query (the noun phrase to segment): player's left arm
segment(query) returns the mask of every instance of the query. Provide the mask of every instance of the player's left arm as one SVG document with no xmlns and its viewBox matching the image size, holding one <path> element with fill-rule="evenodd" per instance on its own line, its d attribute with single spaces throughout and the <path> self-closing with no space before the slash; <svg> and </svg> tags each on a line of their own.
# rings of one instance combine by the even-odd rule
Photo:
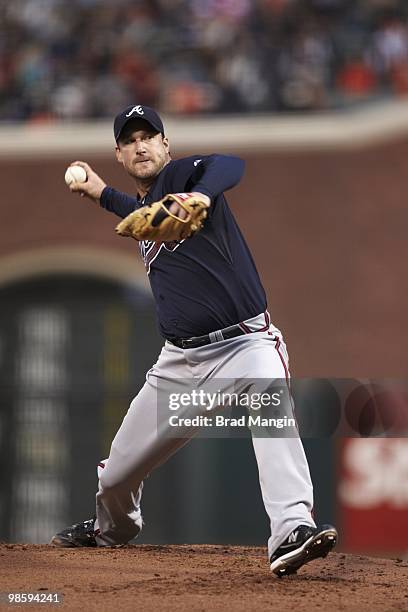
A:
<svg viewBox="0 0 408 612">
<path fill-rule="evenodd" d="M 208 196 L 212 202 L 218 195 L 236 186 L 243 176 L 245 164 L 243 160 L 237 157 L 218 154 L 213 154 L 202 158 L 197 164 L 196 169 L 189 181 L 192 191 L 201 193 Z"/>
<path fill-rule="evenodd" d="M 185 191 L 191 193 L 205 202 L 209 208 L 217 196 L 237 185 L 243 176 L 245 164 L 243 160 L 237 157 L 218 154 L 214 154 L 195 159 L 194 164 L 194 169 L 185 186 Z M 183 218 L 186 216 L 183 210 L 175 202 L 170 208 L 171 212 Z"/>
</svg>

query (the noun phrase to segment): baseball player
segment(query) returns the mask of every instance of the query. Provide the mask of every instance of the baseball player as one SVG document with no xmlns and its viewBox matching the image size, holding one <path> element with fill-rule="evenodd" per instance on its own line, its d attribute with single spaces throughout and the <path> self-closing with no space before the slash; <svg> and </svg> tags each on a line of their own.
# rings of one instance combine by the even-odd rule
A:
<svg viewBox="0 0 408 612">
<path fill-rule="evenodd" d="M 193 381 L 198 386 L 209 381 L 221 381 L 223 391 L 230 391 L 231 380 L 242 392 L 247 380 L 288 380 L 288 358 L 281 332 L 271 323 L 267 308 L 265 293 L 249 250 L 223 194 L 240 182 L 244 169 L 244 162 L 236 157 L 220 155 L 199 155 L 172 160 L 161 117 L 152 109 L 141 104 L 127 108 L 116 116 L 114 126 L 117 159 L 134 180 L 136 197 L 132 197 L 107 186 L 87 163 L 76 161 L 87 173 L 87 182 L 72 182 L 69 189 L 89 198 L 123 219 L 116 231 L 137 239 L 156 303 L 159 326 L 165 342 L 157 361 L 147 374 L 145 384 L 133 401 L 112 443 L 108 459 L 101 461 L 98 467 L 99 486 L 96 496 L 96 517 L 67 528 L 54 536 L 50 544 L 63 547 L 124 545 L 142 530 L 141 498 L 144 478 L 193 436 L 196 430 L 190 427 L 179 437 L 167 435 L 157 426 L 157 392 L 173 382 Z M 337 542 L 337 531 L 330 525 L 317 526 L 312 518 L 313 492 L 307 461 L 297 433 L 293 436 L 280 437 L 252 435 L 264 505 L 270 520 L 271 534 L 267 543 L 271 570 L 279 576 L 295 573 L 306 562 L 327 555 Z M 202 408 L 197 408 L 195 414 L 203 414 Z"/>
</svg>

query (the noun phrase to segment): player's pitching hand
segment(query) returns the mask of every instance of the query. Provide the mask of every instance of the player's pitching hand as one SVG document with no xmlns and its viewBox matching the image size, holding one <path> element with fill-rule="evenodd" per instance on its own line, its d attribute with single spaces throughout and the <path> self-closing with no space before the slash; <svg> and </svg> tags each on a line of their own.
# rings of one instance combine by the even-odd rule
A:
<svg viewBox="0 0 408 612">
<path fill-rule="evenodd" d="M 103 190 L 106 186 L 106 184 L 92 168 L 86 162 L 80 161 L 73 161 L 70 166 L 80 166 L 85 170 L 87 177 L 86 182 L 71 182 L 69 185 L 69 189 L 73 192 L 79 193 L 81 196 L 85 196 L 98 203 Z"/>
</svg>

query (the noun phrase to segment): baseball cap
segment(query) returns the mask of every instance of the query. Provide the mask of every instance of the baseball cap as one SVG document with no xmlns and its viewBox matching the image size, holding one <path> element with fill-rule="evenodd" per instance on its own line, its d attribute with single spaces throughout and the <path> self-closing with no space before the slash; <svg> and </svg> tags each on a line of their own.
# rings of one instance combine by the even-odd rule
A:
<svg viewBox="0 0 408 612">
<path fill-rule="evenodd" d="M 164 127 L 161 119 L 157 112 L 151 108 L 143 105 L 130 105 L 115 117 L 114 124 L 114 135 L 116 142 L 118 141 L 121 133 L 126 124 L 131 120 L 140 119 L 145 121 L 151 125 L 154 129 L 163 134 L 164 134 Z"/>
</svg>

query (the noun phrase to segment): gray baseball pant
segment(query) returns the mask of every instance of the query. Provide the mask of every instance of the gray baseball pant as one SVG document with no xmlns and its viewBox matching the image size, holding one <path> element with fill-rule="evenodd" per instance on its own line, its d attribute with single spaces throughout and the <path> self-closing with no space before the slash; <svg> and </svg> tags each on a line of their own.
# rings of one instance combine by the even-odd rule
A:
<svg viewBox="0 0 408 612">
<path fill-rule="evenodd" d="M 271 325 L 269 330 L 249 334 L 195 348 L 181 349 L 166 341 L 157 361 L 147 374 L 145 384 L 133 401 L 112 443 L 108 459 L 100 463 L 98 468 L 99 488 L 96 497 L 97 520 L 95 525 L 98 546 L 110 546 L 128 542 L 138 534 L 142 526 L 142 518 L 140 504 L 144 478 L 188 441 L 189 437 L 171 437 L 157 428 L 157 389 L 177 379 L 199 382 L 220 380 L 223 386 L 220 391 L 229 392 L 228 381 L 240 381 L 244 386 L 247 379 L 284 379 L 289 377 L 287 350 L 280 331 Z M 313 505 L 313 489 L 306 457 L 300 438 L 296 435 L 292 437 L 252 437 L 258 468 L 260 487 L 265 508 L 270 520 L 271 535 L 268 541 L 268 551 L 269 557 L 299 524 L 315 526 L 311 513 Z M 192 427 L 190 433 L 192 437 L 197 431 Z"/>
</svg>

